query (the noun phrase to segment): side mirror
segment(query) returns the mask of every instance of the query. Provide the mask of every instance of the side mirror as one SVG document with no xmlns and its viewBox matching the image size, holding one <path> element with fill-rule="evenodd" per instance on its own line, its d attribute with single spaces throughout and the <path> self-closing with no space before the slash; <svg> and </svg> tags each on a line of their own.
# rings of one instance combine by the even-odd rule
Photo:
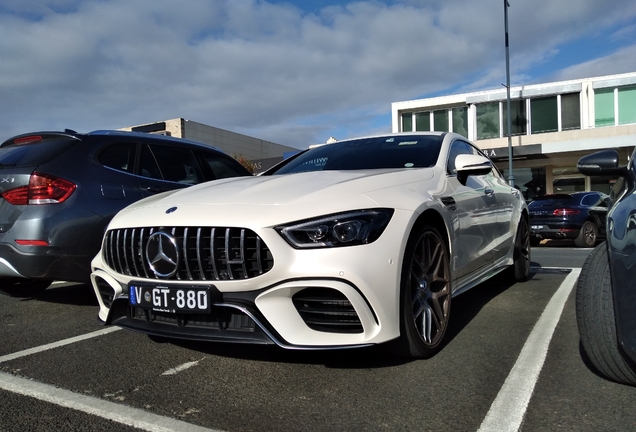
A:
<svg viewBox="0 0 636 432">
<path fill-rule="evenodd" d="M 589 176 L 611 175 L 624 176 L 627 172 L 626 167 L 619 167 L 619 158 L 617 150 L 604 150 L 582 157 L 578 162 L 577 167 L 580 173 Z"/>
<path fill-rule="evenodd" d="M 489 173 L 492 171 L 493 165 L 491 160 L 483 156 L 477 155 L 459 154 L 455 160 L 455 166 L 458 175 L 465 177 L 472 175 L 484 175 Z"/>
<path fill-rule="evenodd" d="M 493 167 L 491 159 L 478 155 L 460 154 L 455 158 L 455 166 L 457 173 L 457 178 L 462 185 L 466 185 L 468 177 L 472 175 L 484 175 L 490 173 Z"/>
</svg>

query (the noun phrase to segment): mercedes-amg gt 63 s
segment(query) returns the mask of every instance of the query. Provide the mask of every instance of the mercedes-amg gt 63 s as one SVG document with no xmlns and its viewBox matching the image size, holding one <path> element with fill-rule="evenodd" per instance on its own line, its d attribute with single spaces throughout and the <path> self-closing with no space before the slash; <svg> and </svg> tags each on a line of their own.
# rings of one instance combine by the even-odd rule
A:
<svg viewBox="0 0 636 432">
<path fill-rule="evenodd" d="M 157 336 L 197 340 L 275 344 L 284 348 L 313 349 L 360 347 L 393 341 L 396 350 L 407 357 L 428 358 L 438 350 L 449 322 L 452 298 L 504 270 L 512 280 L 521 281 L 529 278 L 530 244 L 527 206 L 519 191 L 507 184 L 491 161 L 476 147 L 458 134 L 433 132 L 383 135 L 347 140 L 315 147 L 289 158 L 260 176 L 218 180 L 144 199 L 118 213 L 107 228 L 100 253 L 93 259 L 91 280 L 99 302 L 99 318 L 107 323 Z"/>
</svg>

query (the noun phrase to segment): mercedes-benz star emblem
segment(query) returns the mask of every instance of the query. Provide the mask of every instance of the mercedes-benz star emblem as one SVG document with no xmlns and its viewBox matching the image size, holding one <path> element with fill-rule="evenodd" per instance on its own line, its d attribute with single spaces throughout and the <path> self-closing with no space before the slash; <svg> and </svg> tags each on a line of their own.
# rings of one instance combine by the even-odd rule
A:
<svg viewBox="0 0 636 432">
<path fill-rule="evenodd" d="M 160 231 L 154 233 L 149 237 L 146 249 L 146 258 L 149 266 L 156 276 L 161 277 L 171 277 L 177 272 L 179 260 L 179 249 L 177 246 L 176 240 L 171 234 Z"/>
</svg>

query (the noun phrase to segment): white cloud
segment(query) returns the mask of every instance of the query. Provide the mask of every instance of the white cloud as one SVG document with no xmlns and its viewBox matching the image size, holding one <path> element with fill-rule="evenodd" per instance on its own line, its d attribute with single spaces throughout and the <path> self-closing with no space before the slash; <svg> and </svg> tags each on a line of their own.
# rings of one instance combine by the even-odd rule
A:
<svg viewBox="0 0 636 432">
<path fill-rule="evenodd" d="M 389 103 L 455 88 L 471 89 L 498 86 L 504 81 L 503 4 L 489 0 L 450 0 L 445 2 L 411 1 L 388 5 L 381 2 L 354 2 L 325 8 L 319 13 L 302 11 L 302 2 L 274 4 L 255 0 L 187 0 L 177 3 L 166 0 L 70 0 L 44 1 L 6 0 L 0 8 L 0 127 L 7 136 L 35 129 L 73 128 L 82 131 L 126 126 L 177 117 L 181 117 L 297 147 L 326 140 L 330 135 L 358 135 L 390 128 Z M 591 32 L 614 32 L 615 39 L 634 34 L 629 19 L 636 16 L 636 6 L 629 0 L 575 0 L 568 2 L 539 1 L 511 2 L 510 22 L 514 69 L 518 77 L 557 56 L 559 46 Z M 627 49 L 617 53 L 603 75 L 636 68 L 623 56 L 634 52 Z M 584 70 L 593 70 L 591 58 Z"/>
</svg>

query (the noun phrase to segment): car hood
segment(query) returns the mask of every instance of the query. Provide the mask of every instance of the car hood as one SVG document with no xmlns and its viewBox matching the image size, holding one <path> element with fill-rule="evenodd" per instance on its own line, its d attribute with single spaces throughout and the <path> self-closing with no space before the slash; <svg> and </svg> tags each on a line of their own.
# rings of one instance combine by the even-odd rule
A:
<svg viewBox="0 0 636 432">
<path fill-rule="evenodd" d="M 233 178 L 209 182 L 148 198 L 131 205 L 119 213 L 113 221 L 110 227 L 172 225 L 206 225 L 211 224 L 233 226 L 237 224 L 248 226 L 250 221 L 258 220 L 260 226 L 271 218 L 272 223 L 280 223 L 281 219 L 292 220 L 354 209 L 378 207 L 383 205 L 365 195 L 375 191 L 428 180 L 434 177 L 434 168 L 407 170 L 324 171 L 282 175 Z M 169 213 L 165 211 L 177 207 Z"/>
</svg>

